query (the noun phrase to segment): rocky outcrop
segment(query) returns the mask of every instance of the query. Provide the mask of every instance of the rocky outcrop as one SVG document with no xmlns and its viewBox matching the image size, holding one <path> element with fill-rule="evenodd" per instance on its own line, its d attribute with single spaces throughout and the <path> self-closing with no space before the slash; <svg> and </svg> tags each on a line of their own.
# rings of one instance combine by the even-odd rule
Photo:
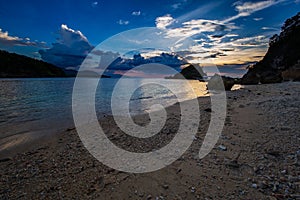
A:
<svg viewBox="0 0 300 200">
<path fill-rule="evenodd" d="M 63 70 L 51 64 L 24 56 L 0 50 L 0 78 L 24 78 L 47 77 L 66 77 L 66 75 Z"/>
<path fill-rule="evenodd" d="M 208 90 L 215 90 L 220 91 L 225 89 L 226 91 L 230 91 L 233 86 L 235 83 L 235 79 L 230 77 L 222 76 L 215 74 L 208 82 L 207 86 Z"/>
<path fill-rule="evenodd" d="M 175 74 L 176 75 L 169 77 L 165 77 L 168 79 L 184 79 L 182 78 L 193 80 L 197 80 L 204 81 L 203 77 L 207 75 L 205 74 L 200 66 L 195 66 L 191 64 L 187 64 L 189 65 L 185 67 L 180 71 L 182 72 Z"/>
<path fill-rule="evenodd" d="M 283 81 L 281 80 L 283 80 L 280 72 L 276 71 L 265 71 L 267 72 L 262 72 L 260 78 L 260 83 L 264 84 L 275 83 L 279 83 Z"/>
<path fill-rule="evenodd" d="M 281 31 L 280 35 L 274 35 L 270 40 L 269 44 L 269 48 L 264 58 L 253 66 L 249 67 L 248 71 L 242 78 L 241 83 L 244 84 L 272 83 L 277 83 L 283 80 L 296 80 L 300 79 L 300 73 L 298 68 L 300 61 L 300 12 L 297 15 L 285 21 Z"/>
<path fill-rule="evenodd" d="M 291 80 L 296 81 L 300 81 L 300 63 L 299 63 L 288 69 L 283 71 L 281 74 L 284 81 L 288 81 Z"/>
</svg>

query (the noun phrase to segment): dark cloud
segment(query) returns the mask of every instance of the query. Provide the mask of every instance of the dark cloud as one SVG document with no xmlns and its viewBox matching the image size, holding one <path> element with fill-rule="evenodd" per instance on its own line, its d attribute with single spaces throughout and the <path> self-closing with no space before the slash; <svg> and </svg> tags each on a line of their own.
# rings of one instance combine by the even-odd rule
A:
<svg viewBox="0 0 300 200">
<path fill-rule="evenodd" d="M 225 51 L 223 52 L 228 52 L 236 50 L 233 48 L 222 48 L 219 50 Z"/>
<path fill-rule="evenodd" d="M 217 53 L 213 53 L 210 55 L 203 58 L 216 58 L 222 56 L 227 56 L 227 55 L 221 52 L 215 52 Z"/>
<path fill-rule="evenodd" d="M 107 69 L 105 73 L 106 74 L 108 74 L 117 70 L 119 74 L 123 74 L 129 70 L 133 70 L 143 72 L 145 76 L 145 74 L 163 74 L 167 73 L 167 71 L 163 71 L 161 70 L 163 69 L 155 67 L 158 66 L 155 64 L 160 64 L 169 66 L 178 71 L 180 71 L 182 65 L 186 64 L 186 61 L 182 60 L 176 55 L 165 53 L 161 53 L 160 55 L 152 57 L 145 58 L 140 55 L 140 54 L 136 55 L 131 59 L 123 58 L 119 57 L 112 62 Z M 145 64 L 149 67 L 147 71 L 144 67 L 142 71 L 134 68 L 136 67 Z M 138 73 L 137 76 L 139 76 Z"/>
<path fill-rule="evenodd" d="M 218 70 L 217 72 L 214 65 L 214 67 L 207 66 L 209 67 L 203 67 L 204 72 L 207 73 L 208 76 L 211 76 L 215 74 L 216 73 L 227 76 L 236 77 L 241 77 L 246 73 L 247 69 L 246 70 L 247 63 L 243 64 L 233 65 L 227 65 L 217 66 Z"/>
<path fill-rule="evenodd" d="M 53 43 L 51 48 L 44 50 L 40 50 L 39 52 L 43 60 L 50 63 L 63 68 L 69 68 L 78 69 L 78 68 L 88 54 L 93 48 L 93 47 L 88 41 L 86 37 L 79 31 L 74 31 L 73 29 L 69 28 L 65 25 L 61 25 L 61 28 L 59 33 L 59 37 L 56 43 Z"/>
</svg>

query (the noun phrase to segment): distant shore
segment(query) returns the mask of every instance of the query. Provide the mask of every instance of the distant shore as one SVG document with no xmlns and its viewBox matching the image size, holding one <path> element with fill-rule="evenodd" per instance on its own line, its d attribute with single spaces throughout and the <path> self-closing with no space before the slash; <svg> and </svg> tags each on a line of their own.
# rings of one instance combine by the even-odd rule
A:
<svg viewBox="0 0 300 200">
<path fill-rule="evenodd" d="M 296 82 L 287 82 L 278 84 L 258 85 L 250 85 L 238 90 L 227 92 L 228 111 L 223 132 L 217 144 L 210 154 L 203 159 L 199 161 L 198 153 L 210 120 L 210 97 L 198 98 L 201 114 L 201 119 L 197 136 L 189 149 L 181 158 L 165 168 L 158 171 L 144 174 L 134 174 L 119 172 L 105 166 L 92 157 L 83 146 L 77 134 L 75 129 L 69 129 L 62 133 L 35 141 L 16 155 L 2 154 L 0 161 L 1 174 L 0 199 L 31 198 L 36 199 L 47 198 L 132 199 L 239 199 L 299 199 L 300 195 L 300 131 L 299 121 L 300 117 L 299 109 L 300 101 L 300 84 Z M 128 150 L 138 152 L 146 152 L 153 149 L 163 147 L 173 138 L 180 119 L 179 106 L 176 104 L 167 108 L 168 118 L 166 127 L 158 135 L 147 140 L 133 139 L 125 135 L 114 125 L 112 117 L 108 116 L 99 121 L 111 140 L 119 146 Z M 134 118 L 137 124 L 147 124 L 149 120 L 148 115 L 141 115 Z"/>
</svg>

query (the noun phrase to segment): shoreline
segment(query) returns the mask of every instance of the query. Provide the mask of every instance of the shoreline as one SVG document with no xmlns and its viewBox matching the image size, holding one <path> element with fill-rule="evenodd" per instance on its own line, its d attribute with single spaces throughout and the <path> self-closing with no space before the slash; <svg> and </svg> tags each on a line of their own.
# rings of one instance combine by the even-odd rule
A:
<svg viewBox="0 0 300 200">
<path fill-rule="evenodd" d="M 70 125 L 61 125 L 65 128 L 54 128 L 50 130 L 41 130 L 27 131 L 20 133 L 22 134 L 16 133 L 18 134 L 9 135 L 0 139 L 0 160 L 9 157 L 17 156 L 16 155 L 25 151 L 29 151 L 39 147 L 39 146 L 44 145 L 55 137 L 56 137 L 69 131 L 70 130 L 76 130 L 74 123 L 73 118 L 71 121 L 69 120 Z M 101 117 L 97 118 L 99 122 L 104 121 L 108 118 L 111 122 L 113 117 L 111 113 L 110 114 L 104 113 L 100 113 Z M 143 114 L 132 114 L 132 118 L 141 118 L 145 119 L 145 116 L 149 114 L 145 109 Z M 184 100 L 170 105 L 165 108 L 167 110 L 176 105 L 174 104 L 182 103 L 191 100 L 196 100 L 194 99 L 190 99 L 188 100 Z M 196 98 L 204 99 L 204 101 L 208 101 L 210 97 L 208 93 L 207 93 L 202 96 Z M 235 90 L 241 87 L 239 86 L 234 88 Z"/>
<path fill-rule="evenodd" d="M 201 161 L 197 156 L 209 123 L 210 112 L 203 111 L 208 108 L 209 97 L 199 98 L 201 117 L 199 129 L 194 142 L 184 155 L 172 164 L 161 170 L 144 174 L 134 174 L 119 172 L 103 165 L 92 157 L 83 146 L 79 139 L 75 129 L 69 129 L 33 149 L 2 160 L 0 166 L 2 172 L 1 177 L 0 198 L 74 198 L 105 199 L 153 199 L 162 197 L 166 199 L 221 199 L 225 198 L 254 199 L 278 199 L 285 198 L 296 199 L 300 196 L 299 192 L 300 186 L 299 168 L 300 164 L 300 135 L 298 122 L 300 118 L 299 110 L 300 94 L 300 83 L 287 82 L 278 84 L 262 85 L 248 85 L 239 90 L 227 92 L 228 110 L 224 128 L 217 144 L 212 151 Z M 100 123 L 109 131 L 108 137 L 119 146 L 134 152 L 143 152 L 162 147 L 173 138 L 179 118 L 178 108 L 176 104 L 167 108 L 171 116 L 166 127 L 158 136 L 146 141 L 128 138 L 112 125 L 110 116 L 100 119 Z M 135 117 L 137 123 L 147 124 L 147 115 Z"/>
</svg>

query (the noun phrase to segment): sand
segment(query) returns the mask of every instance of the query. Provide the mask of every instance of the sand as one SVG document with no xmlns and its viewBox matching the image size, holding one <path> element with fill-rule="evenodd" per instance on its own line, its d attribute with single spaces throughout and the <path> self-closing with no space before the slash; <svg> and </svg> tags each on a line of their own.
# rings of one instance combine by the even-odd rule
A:
<svg viewBox="0 0 300 200">
<path fill-rule="evenodd" d="M 69 129 L 62 133 L 36 141 L 20 151 L 2 151 L 0 162 L 0 199 L 56 199 L 60 198 L 71 199 L 300 199 L 300 114 L 299 110 L 300 100 L 300 83 L 287 82 L 280 84 L 275 84 L 247 86 L 239 90 L 227 92 L 228 110 L 224 128 L 221 136 L 214 148 L 204 159 L 199 160 L 198 153 L 210 120 L 210 112 L 206 109 L 210 107 L 210 97 L 199 98 L 201 118 L 197 136 L 191 146 L 182 157 L 170 165 L 158 171 L 141 174 L 126 173 L 114 170 L 97 161 L 83 146 L 77 134 L 75 129 Z M 179 120 L 178 103 L 167 109 L 169 117 L 166 126 L 158 135 L 147 140 L 133 139 L 123 134 L 114 124 L 110 116 L 100 120 L 100 124 L 104 127 L 109 138 L 117 145 L 128 150 L 138 152 L 145 152 L 162 147 L 172 140 L 178 127 Z M 146 116 L 136 116 L 135 121 L 139 124 L 146 124 L 150 118 Z"/>
</svg>

